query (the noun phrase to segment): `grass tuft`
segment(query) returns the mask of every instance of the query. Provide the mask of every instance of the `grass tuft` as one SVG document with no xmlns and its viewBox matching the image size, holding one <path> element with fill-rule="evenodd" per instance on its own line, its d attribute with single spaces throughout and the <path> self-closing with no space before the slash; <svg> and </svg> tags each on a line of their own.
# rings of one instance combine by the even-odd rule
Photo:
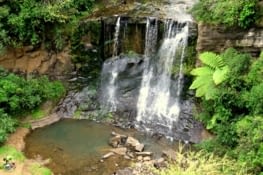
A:
<svg viewBox="0 0 263 175">
<path fill-rule="evenodd" d="M 25 160 L 25 157 L 22 152 L 21 152 L 17 150 L 13 147 L 9 146 L 2 146 L 4 147 L 0 147 L 0 156 L 3 157 L 10 157 L 13 159 L 11 160 L 21 161 L 21 162 Z"/>
</svg>

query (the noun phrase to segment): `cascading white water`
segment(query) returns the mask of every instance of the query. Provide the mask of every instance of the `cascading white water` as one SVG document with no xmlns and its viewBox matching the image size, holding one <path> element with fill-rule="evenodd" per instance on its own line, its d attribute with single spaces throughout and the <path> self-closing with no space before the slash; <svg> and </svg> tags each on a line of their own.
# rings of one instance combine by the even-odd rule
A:
<svg viewBox="0 0 263 175">
<path fill-rule="evenodd" d="M 115 27 L 114 39 L 113 50 L 112 58 L 115 59 L 117 57 L 118 53 L 119 40 L 120 26 L 121 17 L 119 16 L 117 19 L 117 21 Z"/>
<path fill-rule="evenodd" d="M 145 47 L 144 56 L 146 57 L 150 57 L 155 53 L 157 44 L 158 30 L 158 19 L 154 17 L 148 17 L 147 19 L 146 26 L 145 43 Z"/>
<path fill-rule="evenodd" d="M 150 59 L 153 55 L 156 49 L 157 42 L 158 26 L 158 22 L 156 18 L 147 18 L 146 28 L 145 41 L 144 61 L 144 68 L 142 81 L 137 104 L 137 111 L 138 109 L 137 116 L 137 120 L 139 120 L 140 122 L 141 119 L 145 114 L 147 106 L 146 102 L 150 88 L 150 81 L 152 78 L 152 72 L 153 70 L 149 67 Z"/>
<path fill-rule="evenodd" d="M 119 38 L 121 17 L 119 16 L 117 19 L 117 21 L 115 27 L 114 40 L 113 47 L 112 58 L 110 62 L 105 62 L 103 66 L 102 74 L 106 74 L 109 69 L 109 67 L 111 67 L 111 71 L 109 76 L 108 79 L 109 79 L 108 82 L 109 82 L 104 93 L 103 101 L 102 102 L 104 107 L 108 109 L 110 111 L 116 111 L 116 101 L 115 97 L 116 89 L 115 83 L 118 76 L 118 64 L 114 63 L 118 58 L 118 54 Z"/>
<path fill-rule="evenodd" d="M 178 119 L 180 111 L 180 106 L 179 101 L 183 76 L 182 71 L 183 66 L 182 65 L 184 57 L 184 50 L 187 44 L 188 34 L 188 24 L 178 24 L 172 20 L 167 20 L 165 24 L 165 30 L 164 39 L 156 57 L 150 59 L 156 59 L 152 65 L 150 61 L 146 60 L 146 70 L 144 72 L 139 96 L 137 106 L 137 121 L 147 124 L 154 123 L 157 125 L 165 127 L 172 129 L 173 123 Z M 173 66 L 175 62 L 179 62 L 180 66 L 178 75 L 176 80 L 177 88 L 172 90 L 176 92 L 175 98 L 171 98 L 171 78 Z M 149 50 L 146 47 L 145 50 Z"/>
<path fill-rule="evenodd" d="M 195 134 L 200 132 L 201 125 L 192 118 L 193 100 L 187 97 L 191 94 L 186 91 L 187 99 L 180 99 L 182 88 L 184 82 L 183 71 L 184 56 L 188 38 L 188 30 L 190 30 L 189 37 L 194 36 L 195 27 L 190 14 L 187 14 L 187 10 L 198 0 L 165 0 L 166 4 L 160 7 L 160 15 L 154 13 L 153 15 L 158 17 L 151 17 L 147 18 L 145 37 L 145 49 L 143 55 L 135 54 L 130 54 L 133 51 L 141 53 L 141 34 L 145 27 L 142 22 L 134 24 L 133 18 L 126 17 L 116 19 L 112 57 L 104 62 L 101 78 L 101 84 L 99 97 L 101 108 L 107 111 L 115 112 L 120 118 L 120 123 L 122 127 L 129 127 L 134 126 L 139 130 L 144 131 L 157 136 L 164 135 L 172 139 L 189 141 L 197 144 L 199 137 Z M 162 24 L 162 20 L 158 20 L 159 17 L 168 19 Z M 121 48 L 122 54 L 118 55 L 118 48 Z M 161 40 L 159 35 L 158 31 L 162 36 Z M 133 120 L 135 116 L 137 121 Z M 118 38 L 121 38 L 121 43 Z M 130 53 L 124 54 L 126 52 Z"/>
</svg>

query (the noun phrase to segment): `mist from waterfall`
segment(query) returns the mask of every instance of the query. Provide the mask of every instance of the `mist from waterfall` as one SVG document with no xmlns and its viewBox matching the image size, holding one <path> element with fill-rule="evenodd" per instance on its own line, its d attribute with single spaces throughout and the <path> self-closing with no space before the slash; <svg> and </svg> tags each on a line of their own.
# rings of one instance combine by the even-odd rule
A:
<svg viewBox="0 0 263 175">
<path fill-rule="evenodd" d="M 148 26 L 146 31 L 145 58 L 146 56 L 145 65 L 145 69 L 143 75 L 137 106 L 137 119 L 138 123 L 156 125 L 172 129 L 173 123 L 177 121 L 180 113 L 180 96 L 182 85 L 183 75 L 182 71 L 183 67 L 184 51 L 187 44 L 188 34 L 188 27 L 187 23 L 178 23 L 172 20 L 166 20 L 165 24 L 164 33 L 164 37 L 163 42 L 160 47 L 158 51 L 157 55 L 148 57 L 148 51 L 151 46 L 147 44 L 149 38 L 152 31 L 147 30 L 154 30 L 153 27 Z M 173 69 L 175 64 L 178 64 L 177 67 L 179 66 L 178 71 L 174 77 L 176 77 L 175 80 L 176 87 L 171 85 L 172 81 L 172 75 Z"/>
<path fill-rule="evenodd" d="M 115 62 L 118 61 L 118 54 L 119 40 L 119 36 L 121 25 L 121 19 L 120 15 L 117 19 L 115 27 L 114 39 L 112 56 L 111 60 L 107 62 L 104 62 L 103 66 L 102 75 L 110 73 L 108 77 L 108 84 L 103 88 L 107 88 L 104 91 L 104 95 L 102 100 L 101 102 L 103 107 L 107 109 L 111 112 L 116 111 L 117 106 L 116 105 L 116 101 L 115 97 L 116 89 L 115 83 L 118 76 L 119 71 L 118 68 L 118 64 Z"/>
</svg>

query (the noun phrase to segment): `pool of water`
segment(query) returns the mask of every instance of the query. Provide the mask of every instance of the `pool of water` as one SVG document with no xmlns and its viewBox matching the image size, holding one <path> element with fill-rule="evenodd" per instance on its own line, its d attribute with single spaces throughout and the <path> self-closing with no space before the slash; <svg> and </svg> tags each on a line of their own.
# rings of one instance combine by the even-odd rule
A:
<svg viewBox="0 0 263 175">
<path fill-rule="evenodd" d="M 120 156 L 113 156 L 103 162 L 100 161 L 102 156 L 107 153 L 112 148 L 108 145 L 108 141 L 111 136 L 112 131 L 134 137 L 140 140 L 140 142 L 144 143 L 146 151 L 150 151 L 154 152 L 154 156 L 157 157 L 161 156 L 162 150 L 168 147 L 173 149 L 177 146 L 163 139 L 155 138 L 150 137 L 131 129 L 129 130 L 125 130 L 109 125 L 83 120 L 64 119 L 52 125 L 41 128 L 35 130 L 26 137 L 26 146 L 25 153 L 27 157 L 34 158 L 40 155 L 44 159 L 48 158 L 52 161 L 47 165 L 56 175 L 110 175 L 118 169 L 128 166 L 131 162 Z"/>
</svg>

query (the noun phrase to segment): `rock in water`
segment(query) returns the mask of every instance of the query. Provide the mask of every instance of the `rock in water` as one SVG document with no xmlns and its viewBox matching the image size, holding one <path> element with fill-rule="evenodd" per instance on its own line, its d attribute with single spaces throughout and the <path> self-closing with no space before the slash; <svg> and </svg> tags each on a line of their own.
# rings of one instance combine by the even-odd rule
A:
<svg viewBox="0 0 263 175">
<path fill-rule="evenodd" d="M 110 152 L 102 156 L 103 159 L 106 159 L 114 155 L 114 153 L 112 152 Z"/>
<path fill-rule="evenodd" d="M 123 147 L 121 148 L 117 148 L 111 149 L 111 151 L 119 155 L 125 155 L 127 151 L 127 148 Z"/>
<path fill-rule="evenodd" d="M 144 147 L 144 144 L 141 143 L 136 139 L 132 137 L 128 137 L 126 141 L 126 145 L 129 146 L 136 151 L 140 152 L 143 151 Z"/>
</svg>

